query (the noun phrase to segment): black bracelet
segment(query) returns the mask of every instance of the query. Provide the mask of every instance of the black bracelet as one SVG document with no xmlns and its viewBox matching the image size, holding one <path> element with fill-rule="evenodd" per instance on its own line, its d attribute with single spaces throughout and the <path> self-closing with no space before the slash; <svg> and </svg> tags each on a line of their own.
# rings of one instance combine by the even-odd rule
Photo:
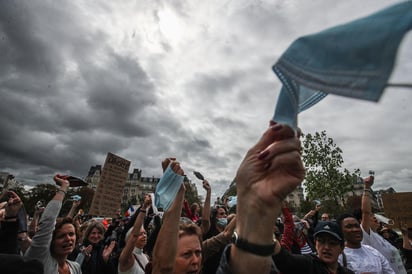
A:
<svg viewBox="0 0 412 274">
<path fill-rule="evenodd" d="M 17 215 L 13 216 L 8 216 L 4 217 L 5 220 L 12 219 L 17 219 Z"/>
<path fill-rule="evenodd" d="M 237 247 L 249 253 L 260 256 L 270 256 L 274 254 L 275 249 L 276 245 L 276 241 L 274 240 L 272 244 L 264 245 L 260 245 L 248 242 L 247 240 L 240 238 L 236 232 L 234 232 L 232 238 L 232 243 Z"/>
<path fill-rule="evenodd" d="M 145 213 L 148 212 L 144 209 L 140 209 L 139 212 Z"/>
</svg>

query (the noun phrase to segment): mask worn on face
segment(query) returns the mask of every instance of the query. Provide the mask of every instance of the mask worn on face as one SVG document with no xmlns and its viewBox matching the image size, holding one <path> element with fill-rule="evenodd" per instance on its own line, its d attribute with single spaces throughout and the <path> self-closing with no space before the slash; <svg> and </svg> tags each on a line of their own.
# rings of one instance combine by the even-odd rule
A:
<svg viewBox="0 0 412 274">
<path fill-rule="evenodd" d="M 226 227 L 228 222 L 227 219 L 228 218 L 218 218 L 217 217 L 216 222 L 219 227 L 225 228 Z"/>
</svg>

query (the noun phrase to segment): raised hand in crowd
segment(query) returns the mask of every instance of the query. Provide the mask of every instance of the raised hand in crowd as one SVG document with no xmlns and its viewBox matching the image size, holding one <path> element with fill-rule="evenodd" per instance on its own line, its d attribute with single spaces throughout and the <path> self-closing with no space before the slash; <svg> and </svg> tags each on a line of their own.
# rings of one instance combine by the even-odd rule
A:
<svg viewBox="0 0 412 274">
<path fill-rule="evenodd" d="M 22 235 L 19 233 L 20 226 L 18 218 L 20 218 L 19 213 L 23 206 L 23 204 L 19 196 L 13 191 L 9 191 L 3 192 L 4 196 L 2 198 L 3 202 L 0 203 L 0 265 L 1 273 L 43 273 L 43 266 L 40 261 L 22 256 L 18 253 L 18 249 L 21 244 L 17 245 L 17 235 Z"/>
<path fill-rule="evenodd" d="M 18 220 L 17 216 L 19 211 L 23 204 L 19 196 L 13 191 L 7 191 L 5 194 L 4 201 L 0 203 L 0 220 L 1 224 L 0 237 L 0 253 L 9 254 L 17 254 L 18 252 L 17 238 L 18 232 Z"/>
<path fill-rule="evenodd" d="M 369 176 L 363 179 L 364 185 L 364 191 L 362 197 L 361 205 L 362 217 L 361 221 L 362 239 L 362 244 L 370 246 L 377 250 L 386 258 L 389 263 L 391 268 L 397 273 L 402 274 L 406 273 L 399 250 L 387 241 L 380 235 L 377 232 L 380 224 L 375 215 L 372 211 L 372 202 L 371 202 L 373 193 L 371 188 L 374 183 L 374 176 Z"/>
<path fill-rule="evenodd" d="M 111 255 L 115 246 L 116 246 L 116 241 L 112 239 L 109 245 L 105 245 L 102 254 L 103 261 L 107 263 L 108 262 Z"/>
<path fill-rule="evenodd" d="M 139 211 L 135 213 L 137 217 L 132 228 L 130 228 L 126 235 L 126 244 L 121 253 L 119 258 L 118 271 L 119 274 L 125 273 L 129 273 L 133 269 L 140 269 L 140 271 L 135 273 L 143 273 L 148 262 L 148 257 L 142 254 L 142 251 L 147 242 L 146 232 L 143 226 L 145 216 L 152 203 L 151 196 L 146 194 L 143 204 L 139 210 Z"/>
<path fill-rule="evenodd" d="M 211 203 L 211 187 L 208 181 L 206 180 L 204 180 L 202 186 L 203 184 L 203 187 L 206 191 L 206 195 L 202 213 L 201 222 L 201 224 L 202 234 L 206 234 L 209 231 L 210 227 L 210 223 Z"/>
<path fill-rule="evenodd" d="M 287 126 L 279 124 L 272 124 L 266 131 L 256 145 L 249 149 L 237 172 L 235 180 L 237 189 L 237 232 L 238 238 L 258 246 L 262 246 L 264 250 L 270 250 L 263 255 L 257 255 L 240 247 L 235 244 L 231 245 L 230 256 L 230 265 L 233 273 L 268 273 L 271 269 L 271 256 L 274 250 L 273 233 L 273 225 L 280 212 L 282 200 L 302 182 L 305 173 L 300 154 L 301 147 L 300 142 L 292 129 Z"/>
<path fill-rule="evenodd" d="M 317 220 L 318 219 L 318 215 L 320 210 L 322 207 L 322 205 L 317 203 L 315 204 L 315 208 L 311 210 L 306 214 L 305 215 L 303 219 L 307 219 L 305 220 L 311 219 L 315 220 L 315 219 Z"/>
<path fill-rule="evenodd" d="M 163 214 L 163 223 L 159 232 L 153 252 L 153 258 L 152 273 L 160 273 L 164 274 L 171 273 L 199 273 L 201 269 L 202 256 L 201 241 L 201 232 L 199 227 L 194 224 L 185 224 L 179 225 L 181 212 L 183 204 L 185 192 L 185 187 L 182 183 L 180 188 L 173 202 L 168 210 Z M 164 163 L 169 162 L 174 173 L 181 176 L 184 174 L 179 162 L 174 160 L 170 161 L 165 160 L 161 163 L 164 170 L 168 167 Z"/>
<path fill-rule="evenodd" d="M 67 259 L 67 258 L 73 251 L 76 245 L 77 237 L 77 230 L 71 218 L 57 218 L 62 206 L 62 202 L 64 199 L 70 184 L 66 176 L 56 175 L 53 179 L 59 187 L 56 193 L 52 199 L 47 205 L 41 217 L 38 230 L 32 239 L 32 243 L 25 255 L 25 256 L 39 260 L 43 263 L 44 269 L 44 273 L 69 273 L 81 273 L 80 265 Z"/>
<path fill-rule="evenodd" d="M 378 221 L 372 212 L 371 200 L 372 192 L 371 188 L 374 182 L 374 178 L 373 176 L 369 176 L 369 177 L 363 179 L 364 185 L 364 192 L 362 196 L 362 201 L 361 206 L 362 214 L 361 227 L 364 232 L 368 235 L 370 235 L 371 231 L 376 232 L 378 228 L 380 225 Z"/>
<path fill-rule="evenodd" d="M 402 234 L 403 240 L 403 248 L 405 249 L 412 250 L 412 227 L 408 227 L 408 225 L 406 222 L 402 222 L 400 225 L 400 229 Z"/>
<path fill-rule="evenodd" d="M 412 273 L 412 227 L 410 226 L 405 222 L 400 222 L 400 228 L 402 235 L 402 245 L 401 249 L 404 261 L 405 267 L 407 273 Z"/>
<path fill-rule="evenodd" d="M 29 236 L 32 237 L 34 236 L 38 229 L 38 224 L 42 213 L 44 212 L 45 208 L 45 207 L 38 202 L 35 206 L 33 217 L 29 225 L 28 232 L 29 232 Z"/>
<path fill-rule="evenodd" d="M 1 203 L 0 204 L 0 221 L 4 221 L 9 222 L 16 221 L 18 213 L 23 204 L 19 196 L 13 191 L 8 191 L 6 195 L 7 195 L 7 200 Z"/>
<path fill-rule="evenodd" d="M 75 261 L 82 265 L 84 259 L 85 260 L 90 260 L 92 249 L 93 251 L 93 247 L 91 244 L 87 246 L 81 246 L 80 248 L 80 252 L 78 255 Z M 84 256 L 80 256 L 80 253 L 83 255 Z"/>
<path fill-rule="evenodd" d="M 67 215 L 67 217 L 69 217 L 73 218 L 75 216 L 76 212 L 76 211 L 78 207 L 81 203 L 81 200 L 74 200 L 72 203 L 72 205 Z"/>
</svg>

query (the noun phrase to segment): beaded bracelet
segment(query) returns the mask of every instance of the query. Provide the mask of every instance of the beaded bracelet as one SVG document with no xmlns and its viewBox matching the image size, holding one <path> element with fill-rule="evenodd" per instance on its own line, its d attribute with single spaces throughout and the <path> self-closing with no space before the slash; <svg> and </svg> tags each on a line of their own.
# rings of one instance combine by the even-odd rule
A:
<svg viewBox="0 0 412 274">
<path fill-rule="evenodd" d="M 60 189 L 56 191 L 56 193 L 59 192 L 63 192 L 65 196 L 67 193 L 67 192 L 61 189 Z"/>
</svg>

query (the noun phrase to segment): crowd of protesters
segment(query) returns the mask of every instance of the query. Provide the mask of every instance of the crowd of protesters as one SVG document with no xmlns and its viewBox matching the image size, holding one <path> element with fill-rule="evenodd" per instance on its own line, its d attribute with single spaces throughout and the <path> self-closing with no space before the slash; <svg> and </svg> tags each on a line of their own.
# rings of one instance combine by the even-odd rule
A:
<svg viewBox="0 0 412 274">
<path fill-rule="evenodd" d="M 84 273 L 88 274 L 187 273 L 284 273 L 412 273 L 412 228 L 405 223 L 400 226 L 401 237 L 391 227 L 385 226 L 376 219 L 371 208 L 371 196 L 372 176 L 364 179 L 361 211 L 332 217 L 326 212 L 322 212 L 322 207 L 319 203 L 301 218 L 295 215 L 284 200 L 291 191 L 302 182 L 305 173 L 301 160 L 301 150 L 299 138 L 289 127 L 273 123 L 257 143 L 247 153 L 236 174 L 237 203 L 234 211 L 226 199 L 218 200 L 211 206 L 211 186 L 207 180 L 202 181 L 206 194 L 204 204 L 188 204 L 185 198 L 185 185 L 181 184 L 169 208 L 162 213 L 155 205 L 153 195 L 146 195 L 133 216 L 99 220 L 79 218 L 82 212 L 77 210 L 80 201 L 74 201 L 70 212 L 65 216 L 60 216 L 62 205 L 70 185 L 66 176 L 57 175 L 53 178 L 59 189 L 45 207 L 38 206 L 30 223 L 25 215 L 24 206 L 19 196 L 11 190 L 4 191 L 0 208 L 0 273 Z M 168 166 L 176 176 L 184 176 L 184 168 L 174 157 L 162 161 L 163 172 Z"/>
</svg>

